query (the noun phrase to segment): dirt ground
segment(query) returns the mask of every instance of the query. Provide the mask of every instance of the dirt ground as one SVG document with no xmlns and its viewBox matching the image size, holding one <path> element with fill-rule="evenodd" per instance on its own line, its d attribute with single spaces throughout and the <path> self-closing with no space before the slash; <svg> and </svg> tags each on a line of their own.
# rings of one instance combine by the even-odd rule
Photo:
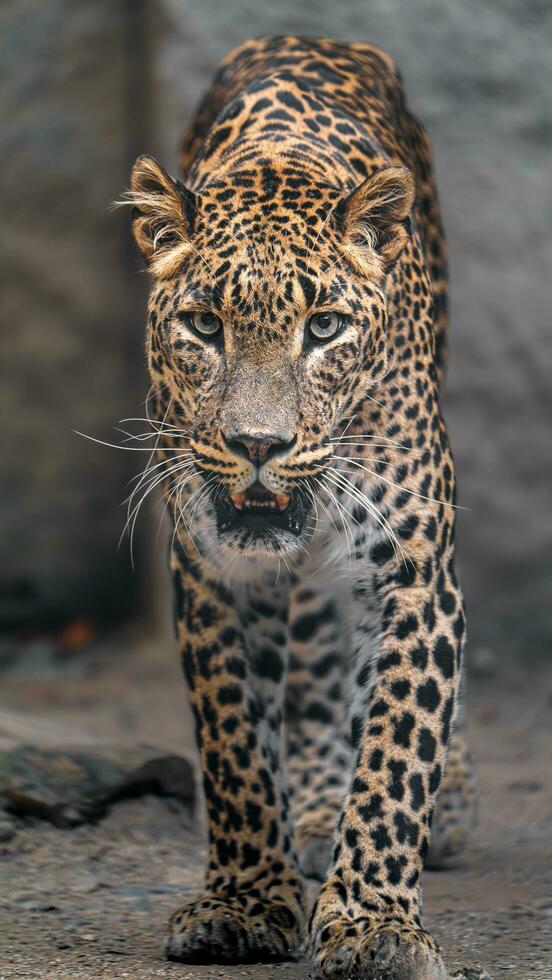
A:
<svg viewBox="0 0 552 980">
<path fill-rule="evenodd" d="M 169 913 L 200 886 L 205 849 L 201 819 L 193 818 L 180 803 L 151 796 L 117 803 L 102 822 L 65 831 L 34 819 L 0 827 L 0 978 L 59 978 L 64 980 L 169 977 L 179 980 L 250 977 L 259 980 L 301 980 L 312 975 L 306 961 L 266 966 L 196 967 L 164 962 L 159 949 Z M 425 873 L 426 923 L 441 941 L 451 975 L 467 967 L 483 967 L 492 980 L 549 980 L 552 976 L 552 668 L 527 671 L 498 670 L 492 662 L 469 686 L 470 741 L 478 764 L 480 791 L 479 825 L 466 855 L 447 871 Z M 64 670 L 34 670 L 2 677 L 0 705 L 41 718 L 64 722 L 103 736 L 145 742 L 177 752 L 191 751 L 191 733 L 184 690 L 172 644 L 134 637 L 108 643 Z"/>
</svg>

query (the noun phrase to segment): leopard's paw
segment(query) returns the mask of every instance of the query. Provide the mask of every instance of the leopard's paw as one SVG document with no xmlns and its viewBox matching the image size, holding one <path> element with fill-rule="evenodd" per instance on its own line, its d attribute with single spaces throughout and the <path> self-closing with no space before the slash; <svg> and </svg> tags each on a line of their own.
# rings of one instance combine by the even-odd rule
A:
<svg viewBox="0 0 552 980">
<path fill-rule="evenodd" d="M 168 959 L 189 963 L 227 963 L 264 962 L 291 958 L 298 952 L 302 939 L 303 916 L 299 906 L 239 892 L 231 896 L 205 892 L 193 902 L 178 910 L 172 917 L 169 924 L 169 934 L 164 945 L 164 952 Z"/>
<path fill-rule="evenodd" d="M 386 916 L 378 920 L 359 917 L 340 916 L 323 923 L 314 920 L 311 934 L 310 951 L 319 976 L 327 980 L 418 980 L 446 980 L 447 973 L 437 946 L 431 936 L 422 929 L 415 926 L 407 926 Z"/>
</svg>

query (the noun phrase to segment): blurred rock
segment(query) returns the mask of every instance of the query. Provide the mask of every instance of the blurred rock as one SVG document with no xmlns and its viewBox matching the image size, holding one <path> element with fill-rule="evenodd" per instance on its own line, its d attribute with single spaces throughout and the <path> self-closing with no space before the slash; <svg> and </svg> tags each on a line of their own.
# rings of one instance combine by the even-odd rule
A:
<svg viewBox="0 0 552 980">
<path fill-rule="evenodd" d="M 449 980 L 491 980 L 491 977 L 485 969 L 476 967 L 465 967 L 460 971 L 451 976 Z"/>
<path fill-rule="evenodd" d="M 45 722 L 38 722 L 13 713 L 0 711 L 0 801 L 12 813 L 46 819 L 57 826 L 66 828 L 101 818 L 113 802 L 124 798 L 150 794 L 172 797 L 192 806 L 195 794 L 193 768 L 189 760 L 151 747 L 114 745 L 90 735 Z"/>
<path fill-rule="evenodd" d="M 3 123 L 1 134 L 3 255 L 2 264 L 2 468 L 3 532 L 0 545 L 0 626 L 67 621 L 69 617 L 91 616 L 101 621 L 124 619 L 133 605 L 138 579 L 132 575 L 127 550 L 116 551 L 124 520 L 120 506 L 135 457 L 86 442 L 71 430 L 76 429 L 103 438 L 120 417 L 133 413 L 145 395 L 142 370 L 143 277 L 136 277 L 128 238 L 127 214 L 110 212 L 109 205 L 127 184 L 133 136 L 141 88 L 133 84 L 131 65 L 132 5 L 120 0 L 48 0 L 21 0 L 1 5 L 0 95 Z"/>
</svg>

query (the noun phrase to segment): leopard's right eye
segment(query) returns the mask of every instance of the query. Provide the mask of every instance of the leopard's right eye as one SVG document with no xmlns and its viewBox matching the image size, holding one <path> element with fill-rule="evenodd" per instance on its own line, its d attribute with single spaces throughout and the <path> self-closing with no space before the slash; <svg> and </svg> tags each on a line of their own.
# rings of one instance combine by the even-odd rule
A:
<svg viewBox="0 0 552 980">
<path fill-rule="evenodd" d="M 193 331 L 200 336 L 211 340 L 221 333 L 222 329 L 222 320 L 217 316 L 205 311 L 196 311 L 184 314 L 184 320 Z"/>
</svg>

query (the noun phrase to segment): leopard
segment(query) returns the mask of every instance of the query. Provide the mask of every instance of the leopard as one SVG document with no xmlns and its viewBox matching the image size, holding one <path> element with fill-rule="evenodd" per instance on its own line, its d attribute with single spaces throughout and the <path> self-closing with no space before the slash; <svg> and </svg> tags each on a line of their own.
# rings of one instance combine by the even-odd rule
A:
<svg viewBox="0 0 552 980">
<path fill-rule="evenodd" d="M 318 976 L 332 980 L 443 980 L 447 976 L 440 946 L 423 924 L 422 871 L 460 853 L 469 837 L 475 814 L 475 785 L 462 714 L 462 654 L 465 635 L 464 603 L 455 568 L 456 477 L 441 402 L 447 355 L 447 254 L 428 133 L 407 106 L 401 75 L 392 57 L 371 43 L 278 35 L 248 40 L 224 58 L 181 143 L 178 177 L 145 154 L 136 159 L 127 196 L 134 238 L 150 275 L 146 343 L 154 463 L 146 479 L 161 486 L 170 523 L 170 560 L 176 632 L 194 725 L 206 814 L 207 862 L 202 892 L 172 915 L 164 948 L 167 958 L 186 963 L 265 962 L 308 955 Z"/>
</svg>

